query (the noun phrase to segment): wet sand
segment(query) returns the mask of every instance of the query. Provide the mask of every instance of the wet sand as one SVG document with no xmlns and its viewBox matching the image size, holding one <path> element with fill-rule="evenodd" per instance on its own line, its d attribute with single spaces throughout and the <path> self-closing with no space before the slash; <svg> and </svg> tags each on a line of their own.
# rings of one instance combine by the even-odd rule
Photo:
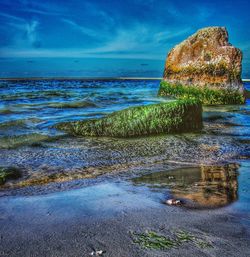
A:
<svg viewBox="0 0 250 257">
<path fill-rule="evenodd" d="M 183 207 L 168 206 L 162 203 L 165 198 L 170 197 L 169 193 L 150 189 L 144 186 L 136 186 L 117 178 L 105 182 L 101 182 L 80 189 L 37 196 L 18 196 L 1 198 L 0 209 L 1 249 L 0 256 L 23 257 L 40 256 L 72 256 L 76 257 L 89 256 L 92 251 L 97 250 L 106 251 L 103 255 L 113 257 L 124 256 L 233 256 L 246 257 L 250 255 L 249 245 L 250 241 L 249 227 L 247 223 L 250 215 L 242 216 L 233 211 L 230 207 L 202 210 L 194 210 Z M 134 242 L 131 233 L 143 233 L 148 230 L 168 237 L 173 231 L 182 230 L 187 231 L 196 237 L 204 240 L 209 243 L 211 247 L 199 247 L 190 241 L 169 250 L 153 250 L 144 248 Z"/>
</svg>

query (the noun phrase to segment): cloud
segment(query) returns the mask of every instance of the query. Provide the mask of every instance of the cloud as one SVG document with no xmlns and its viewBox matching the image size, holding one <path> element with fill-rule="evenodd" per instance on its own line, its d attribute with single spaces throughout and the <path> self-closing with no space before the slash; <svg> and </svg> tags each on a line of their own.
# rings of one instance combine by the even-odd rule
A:
<svg viewBox="0 0 250 257">
<path fill-rule="evenodd" d="M 64 5 L 56 5 L 52 3 L 54 2 L 44 2 L 36 1 L 32 0 L 32 1 L 27 0 L 23 1 L 23 0 L 21 1 L 21 5 L 19 9 L 20 11 L 25 12 L 32 14 L 38 14 L 42 15 L 55 16 L 67 14 L 67 11 L 65 7 L 64 9 Z"/>
<path fill-rule="evenodd" d="M 184 28 L 173 28 L 164 30 L 160 27 L 150 24 L 134 23 L 127 27 L 118 27 L 111 33 L 105 32 L 107 33 L 102 32 L 102 37 L 98 36 L 100 32 L 80 25 L 72 20 L 66 19 L 61 20 L 75 30 L 96 40 L 99 39 L 99 46 L 91 45 L 93 46 L 85 45 L 79 48 L 43 49 L 36 50 L 28 49 L 19 49 L 19 51 L 13 51 L 13 49 L 8 51 L 12 55 L 34 57 L 46 56 L 51 57 L 95 57 L 123 57 L 130 58 L 133 56 L 136 58 L 164 59 L 167 51 L 172 47 L 172 42 L 169 42 L 177 37 L 181 37 L 190 32 L 191 28 L 190 27 Z M 37 36 L 37 28 L 40 23 L 34 21 L 26 27 L 27 35 L 30 42 L 36 42 Z"/>
<path fill-rule="evenodd" d="M 249 19 L 247 15 L 239 15 L 229 6 L 213 3 L 207 0 L 201 3 L 197 0 L 185 2 L 178 0 L 143 0 L 111 1 L 87 0 L 83 1 L 49 0 L 0 0 L 0 39 L 0 50 L 5 56 L 32 57 L 40 56 L 55 57 L 100 57 L 147 58 L 164 59 L 166 54 L 172 47 L 203 26 L 218 25 L 226 25 L 230 31 L 230 35 L 244 51 L 244 57 L 248 58 L 250 35 L 248 27 L 244 25 Z M 241 11 L 246 11 L 244 6 Z M 225 9 L 229 13 L 224 13 Z"/>
<path fill-rule="evenodd" d="M 140 23 L 136 23 L 127 28 L 122 28 L 118 29 L 116 33 L 100 47 L 90 49 L 86 49 L 86 53 L 112 53 L 127 54 L 128 52 L 137 54 L 142 52 L 146 55 L 153 52 L 155 56 L 156 55 L 162 56 L 161 54 L 166 52 L 166 48 L 170 48 L 171 44 L 169 41 L 177 37 L 181 37 L 191 31 L 190 27 L 183 29 L 178 28 L 166 30 L 162 30 L 156 26 L 152 25 L 148 25 L 146 26 Z"/>
<path fill-rule="evenodd" d="M 188 28 L 181 28 L 175 29 L 177 28 L 171 28 L 166 31 L 162 31 L 154 35 L 156 41 L 159 42 L 163 42 L 161 43 L 167 42 L 174 39 L 178 37 L 182 37 L 182 36 L 186 35 L 192 31 L 191 27 L 186 27 Z"/>
<path fill-rule="evenodd" d="M 82 33 L 91 37 L 96 37 L 97 35 L 98 37 L 97 32 L 98 31 L 90 29 L 83 26 L 81 26 L 75 22 L 71 20 L 67 19 L 61 19 L 63 22 L 69 25 L 75 29 L 76 30 L 80 31 Z"/>
<path fill-rule="evenodd" d="M 30 43 L 32 44 L 36 41 L 37 35 L 37 28 L 39 24 L 39 22 L 35 20 L 33 20 L 29 23 L 26 23 L 24 30 L 25 30 L 27 34 L 27 38 Z"/>
<path fill-rule="evenodd" d="M 41 41 L 39 40 L 38 33 L 37 31 L 39 26 L 39 22 L 36 20 L 26 21 L 20 18 L 19 22 L 15 22 L 15 20 L 8 22 L 6 22 L 6 25 L 10 28 L 12 32 L 14 28 L 14 32 L 12 36 L 12 46 L 14 46 L 17 48 L 30 46 L 36 48 L 41 46 Z"/>
<path fill-rule="evenodd" d="M 6 20 L 9 20 L 17 22 L 21 22 L 26 21 L 24 19 L 17 16 L 11 15 L 6 13 L 0 12 L 0 16 L 6 18 L 8 19 Z"/>
</svg>

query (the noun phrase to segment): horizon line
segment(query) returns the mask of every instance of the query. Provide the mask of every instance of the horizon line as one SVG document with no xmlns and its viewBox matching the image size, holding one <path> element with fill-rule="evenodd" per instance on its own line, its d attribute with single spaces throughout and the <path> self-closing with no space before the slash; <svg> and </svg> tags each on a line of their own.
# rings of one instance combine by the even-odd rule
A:
<svg viewBox="0 0 250 257">
<path fill-rule="evenodd" d="M 0 78 L 0 81 L 4 81 L 4 80 L 8 81 L 25 80 L 161 80 L 164 78 L 162 77 L 12 77 L 7 77 L 5 78 Z M 243 82 L 250 82 L 250 78 L 245 78 L 247 79 L 242 79 Z"/>
<path fill-rule="evenodd" d="M 160 77 L 12 77 L 9 77 L 5 78 L 0 78 L 0 81 L 7 80 L 7 81 L 24 80 L 161 80 L 164 78 Z"/>
</svg>

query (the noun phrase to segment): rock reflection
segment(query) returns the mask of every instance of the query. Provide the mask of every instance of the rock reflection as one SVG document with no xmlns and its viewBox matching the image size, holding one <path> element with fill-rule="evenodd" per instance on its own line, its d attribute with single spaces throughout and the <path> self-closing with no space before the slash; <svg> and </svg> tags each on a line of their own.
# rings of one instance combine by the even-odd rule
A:
<svg viewBox="0 0 250 257">
<path fill-rule="evenodd" d="M 214 166 L 206 166 L 183 168 L 173 170 L 154 173 L 137 178 L 132 181 L 136 184 L 143 184 L 153 188 L 168 188 L 174 198 L 183 199 L 187 207 L 204 208 L 213 208 L 225 206 L 237 200 L 238 183 L 237 179 L 239 166 L 236 164 L 226 164 L 228 165 Z"/>
</svg>

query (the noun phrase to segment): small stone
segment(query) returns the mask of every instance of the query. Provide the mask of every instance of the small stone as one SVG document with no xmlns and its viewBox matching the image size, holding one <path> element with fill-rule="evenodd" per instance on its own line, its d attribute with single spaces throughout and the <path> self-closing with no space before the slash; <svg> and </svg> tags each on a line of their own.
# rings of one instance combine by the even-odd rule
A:
<svg viewBox="0 0 250 257">
<path fill-rule="evenodd" d="M 102 250 L 99 250 L 91 252 L 91 254 L 89 255 L 94 256 L 100 256 L 104 254 L 104 251 Z"/>
<path fill-rule="evenodd" d="M 175 199 L 168 199 L 167 201 L 166 199 L 166 204 L 169 205 L 175 205 L 173 206 L 181 205 L 181 200 Z"/>
</svg>

